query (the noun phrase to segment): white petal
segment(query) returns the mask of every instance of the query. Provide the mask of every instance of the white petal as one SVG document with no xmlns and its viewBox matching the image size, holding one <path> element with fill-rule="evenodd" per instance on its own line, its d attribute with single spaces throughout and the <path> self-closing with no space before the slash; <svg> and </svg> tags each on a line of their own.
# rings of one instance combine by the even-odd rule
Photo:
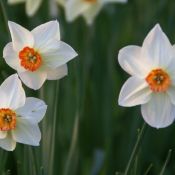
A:
<svg viewBox="0 0 175 175">
<path fill-rule="evenodd" d="M 43 60 L 44 64 L 45 65 L 51 68 L 56 68 L 65 64 L 72 59 L 77 56 L 77 54 L 72 47 L 71 47 L 67 44 L 61 41 L 56 41 L 52 44 L 52 48 L 49 48 L 43 52 L 42 53 Z"/>
<path fill-rule="evenodd" d="M 42 0 L 26 0 L 26 11 L 28 16 L 33 16 L 39 8 L 41 4 Z"/>
<path fill-rule="evenodd" d="M 17 119 L 17 123 L 16 127 L 12 132 L 13 139 L 17 142 L 30 145 L 37 146 L 38 146 L 41 139 L 41 133 L 39 128 L 37 124 L 34 124 L 32 123 L 28 120 L 21 117 L 18 117 Z"/>
<path fill-rule="evenodd" d="M 62 78 L 68 74 L 68 69 L 66 64 L 64 65 L 63 65 L 54 69 L 49 69 L 47 72 L 47 79 L 50 80 L 57 80 Z"/>
<path fill-rule="evenodd" d="M 36 98 L 31 97 L 27 97 L 26 100 L 25 105 L 20 108 L 19 107 L 16 111 L 17 114 L 23 118 L 28 119 L 31 123 L 33 123 L 31 122 L 36 123 L 40 122 L 43 118 L 46 112 L 47 106 L 44 101 L 41 100 Z"/>
<path fill-rule="evenodd" d="M 24 72 L 18 72 L 18 74 L 23 83 L 30 88 L 35 90 L 40 89 L 43 84 L 45 81 L 47 77 L 47 73 L 42 71 L 37 71 L 33 72 L 28 71 Z"/>
<path fill-rule="evenodd" d="M 34 35 L 35 41 L 35 48 L 40 49 L 42 49 L 42 47 L 46 47 L 50 41 L 51 40 L 56 39 L 57 41 L 60 40 L 60 33 L 59 24 L 57 20 L 53 21 L 51 21 L 43 24 L 39 26 L 32 30 L 32 34 Z"/>
<path fill-rule="evenodd" d="M 0 139 L 4 139 L 7 135 L 7 131 L 0 131 Z"/>
<path fill-rule="evenodd" d="M 56 0 L 56 2 L 57 2 L 64 7 L 66 2 L 65 0 Z"/>
<path fill-rule="evenodd" d="M 175 86 L 175 77 L 173 76 L 171 76 L 171 80 L 172 86 Z M 171 71 L 171 74 L 168 75 L 173 75 Z M 175 74 L 175 69 L 174 72 Z M 168 69 L 168 71 L 169 71 L 169 70 Z"/>
<path fill-rule="evenodd" d="M 172 102 L 174 106 L 175 104 L 175 86 L 173 86 L 169 87 L 169 89 L 167 91 L 167 93 L 171 101 L 171 104 Z"/>
<path fill-rule="evenodd" d="M 157 67 L 161 67 L 166 68 L 169 64 L 171 61 L 171 57 L 172 57 L 171 53 L 172 49 L 172 46 L 164 32 L 162 31 L 161 27 L 157 24 L 149 33 L 145 39 L 143 43 L 142 49 L 143 55 L 141 56 L 145 56 L 147 60 L 148 59 L 152 61 L 153 66 Z"/>
<path fill-rule="evenodd" d="M 26 71 L 25 70 L 20 64 L 20 60 L 18 56 L 18 53 L 13 50 L 13 47 L 12 42 L 8 43 L 4 48 L 3 52 L 3 56 L 7 64 L 14 69 L 20 72 Z"/>
<path fill-rule="evenodd" d="M 49 3 L 49 9 L 50 17 L 53 18 L 57 18 L 58 16 L 58 8 L 56 2 L 56 0 L 50 0 Z"/>
<path fill-rule="evenodd" d="M 34 41 L 34 39 L 30 31 L 29 31 L 23 27 L 13 22 L 9 21 L 8 24 L 12 39 L 13 47 L 15 51 L 19 51 L 23 49 L 23 48 L 27 46 L 29 47 L 33 47 Z"/>
<path fill-rule="evenodd" d="M 168 126 L 174 121 L 175 117 L 175 106 L 172 105 L 170 99 L 166 93 L 154 93 L 152 96 L 151 100 L 147 103 L 142 105 L 141 108 L 142 114 L 145 121 L 151 126 L 157 128 L 163 128 Z"/>
<path fill-rule="evenodd" d="M 169 75 L 173 77 L 170 78 L 174 80 L 171 80 L 174 82 L 172 82 L 175 86 L 175 75 L 174 77 L 175 71 L 175 45 L 173 45 L 172 47 L 171 56 L 172 54 L 171 58 L 172 57 L 171 61 L 168 66 L 166 70 L 169 74 Z"/>
<path fill-rule="evenodd" d="M 85 18 L 88 25 L 91 25 L 92 24 L 94 19 L 98 14 L 100 11 L 102 7 L 102 4 L 97 3 L 95 4 L 94 4 L 86 10 L 83 14 L 84 18 Z"/>
<path fill-rule="evenodd" d="M 17 75 L 18 74 L 14 74 L 9 77 L 1 84 L 0 89 L 0 108 L 9 108 L 14 110 L 24 105 L 25 101 L 26 98 L 25 93 L 20 80 Z"/>
<path fill-rule="evenodd" d="M 130 77 L 125 83 L 122 88 L 119 95 L 119 105 L 123 106 L 127 106 L 127 107 L 131 106 L 135 106 L 141 104 L 147 103 L 150 100 L 151 96 L 151 91 L 148 86 L 146 82 L 142 79 L 141 79 L 134 77 Z"/>
<path fill-rule="evenodd" d="M 83 14 L 90 6 L 91 8 L 91 3 L 87 3 L 82 1 L 83 0 L 69 0 L 65 5 L 66 11 L 66 15 L 67 21 L 71 21 L 70 22 L 77 18 L 78 16 Z"/>
<path fill-rule="evenodd" d="M 131 75 L 133 75 L 139 77 L 146 77 L 146 75 L 150 72 L 151 68 L 151 63 L 149 63 L 143 56 L 142 58 L 141 52 L 141 48 L 137 46 L 128 46 L 123 48 L 119 51 L 118 60 L 120 65 L 125 71 Z"/>
<path fill-rule="evenodd" d="M 5 139 L 0 139 L 0 147 L 8 151 L 13 151 L 16 147 L 16 143 L 13 139 L 11 135 L 11 133 L 8 133 L 7 137 L 3 138 Z"/>
<path fill-rule="evenodd" d="M 11 4 L 15 4 L 23 2 L 25 2 L 25 0 L 8 0 L 8 3 Z"/>
</svg>

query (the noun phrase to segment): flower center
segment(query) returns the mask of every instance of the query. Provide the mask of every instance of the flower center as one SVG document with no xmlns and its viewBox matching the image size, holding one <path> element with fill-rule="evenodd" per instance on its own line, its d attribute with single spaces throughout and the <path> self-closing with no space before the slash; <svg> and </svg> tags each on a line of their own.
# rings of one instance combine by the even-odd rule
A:
<svg viewBox="0 0 175 175">
<path fill-rule="evenodd" d="M 171 80 L 169 76 L 164 70 L 160 69 L 155 69 L 151 71 L 148 75 L 145 80 L 146 80 L 149 85 L 150 89 L 154 92 L 164 92 L 168 89 L 171 84 Z"/>
<path fill-rule="evenodd" d="M 14 129 L 15 129 L 16 125 L 16 114 L 15 112 L 8 108 L 1 108 L 0 111 L 0 131 L 8 131 Z"/>
<path fill-rule="evenodd" d="M 90 3 L 94 3 L 98 1 L 96 0 L 84 0 L 84 1 Z"/>
<path fill-rule="evenodd" d="M 22 49 L 19 53 L 19 58 L 21 62 L 21 66 L 22 66 L 26 69 L 32 72 L 37 70 L 41 65 L 42 63 L 42 59 L 39 53 L 34 50 L 35 49 L 28 47 L 26 47 Z"/>
</svg>

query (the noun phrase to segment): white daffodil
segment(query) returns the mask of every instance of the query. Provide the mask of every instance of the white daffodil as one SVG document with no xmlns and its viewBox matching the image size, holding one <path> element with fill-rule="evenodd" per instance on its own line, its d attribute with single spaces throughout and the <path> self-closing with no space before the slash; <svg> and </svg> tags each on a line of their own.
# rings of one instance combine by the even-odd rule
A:
<svg viewBox="0 0 175 175">
<path fill-rule="evenodd" d="M 70 46 L 60 40 L 60 36 L 59 25 L 57 21 L 52 21 L 41 25 L 32 30 L 31 32 L 19 25 L 13 22 L 8 23 L 12 39 L 12 42 L 8 43 L 5 47 L 3 51 L 3 56 L 5 59 L 6 63 L 17 71 L 19 76 L 25 85 L 33 89 L 38 89 L 42 86 L 46 79 L 50 80 L 54 80 L 59 79 L 67 75 L 67 67 L 66 63 L 78 55 Z"/>
<path fill-rule="evenodd" d="M 67 20 L 71 22 L 72 21 L 78 17 L 78 16 L 82 15 L 85 19 L 87 23 L 87 24 L 91 25 L 94 19 L 98 14 L 102 8 L 106 3 L 115 2 L 125 3 L 128 1 L 126 0 L 67 0 L 65 4 L 65 7 Z M 59 1 L 61 0 L 57 0 Z"/>
<path fill-rule="evenodd" d="M 161 128 L 169 126 L 173 122 L 175 118 L 175 47 L 171 45 L 166 35 L 164 34 L 159 25 L 156 25 L 150 32 L 145 39 L 143 43 L 142 47 L 136 46 L 127 46 L 120 50 L 118 58 L 120 64 L 123 69 L 132 76 L 126 81 L 121 90 L 119 97 L 119 105 L 128 107 L 137 105 L 141 104 L 141 111 L 144 119 L 151 127 Z"/>
<path fill-rule="evenodd" d="M 36 98 L 30 97 L 26 98 L 24 90 L 23 90 L 21 82 L 17 75 L 18 74 L 14 74 L 9 77 L 1 84 L 0 89 L 0 143 L 0 147 L 8 151 L 12 151 L 14 150 L 16 146 L 16 142 L 36 146 L 38 146 L 41 138 L 40 128 L 39 130 L 38 124 L 42 119 L 44 116 L 46 112 L 47 107 L 45 103 L 41 100 Z"/>
<path fill-rule="evenodd" d="M 33 16 L 39 8 L 41 4 L 42 0 L 8 0 L 8 3 L 12 5 L 20 3 L 26 3 L 25 6 L 27 15 L 29 16 Z"/>
<path fill-rule="evenodd" d="M 65 4 L 67 0 L 55 0 L 56 2 L 62 6 L 65 6 Z"/>
</svg>

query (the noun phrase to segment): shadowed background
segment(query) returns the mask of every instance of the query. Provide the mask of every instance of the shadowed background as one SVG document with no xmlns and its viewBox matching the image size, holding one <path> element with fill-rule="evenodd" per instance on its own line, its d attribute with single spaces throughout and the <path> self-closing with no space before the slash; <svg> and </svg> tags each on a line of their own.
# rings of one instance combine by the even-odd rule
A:
<svg viewBox="0 0 175 175">
<path fill-rule="evenodd" d="M 129 76 L 120 67 L 117 60 L 118 51 L 123 47 L 129 45 L 141 45 L 145 37 L 150 30 L 156 23 L 160 23 L 163 30 L 167 35 L 172 43 L 175 43 L 175 4 L 173 0 L 166 1 L 162 0 L 155 1 L 151 0 L 131 0 L 126 4 L 110 4 L 105 6 L 94 22 L 92 26 L 88 27 L 82 17 L 71 23 L 66 22 L 63 8 L 58 6 L 58 16 L 53 18 L 50 14 L 50 9 L 48 4 L 48 0 L 43 1 L 41 7 L 34 17 L 28 18 L 25 13 L 24 4 L 10 6 L 3 0 L 4 6 L 9 20 L 13 21 L 22 25 L 30 30 L 39 25 L 52 19 L 57 19 L 60 24 L 62 40 L 70 45 L 78 52 L 79 56 L 68 63 L 69 71 L 69 75 L 63 79 L 56 81 L 47 81 L 40 91 L 33 91 L 24 86 L 26 91 L 27 96 L 35 96 L 44 99 L 48 105 L 47 114 L 44 119 L 40 124 L 42 135 L 41 146 L 35 147 L 19 144 L 14 152 L 6 152 L 0 148 L 0 175 L 108 175 L 114 175 L 118 172 L 124 172 L 131 154 L 138 135 L 138 129 L 141 128 L 143 121 L 140 111 L 140 107 L 126 108 L 120 107 L 117 102 L 120 89 L 123 84 Z M 172 153 L 164 172 L 163 175 L 173 175 L 175 172 L 174 156 L 175 144 L 174 138 L 175 134 L 175 124 L 172 124 L 170 127 L 158 130 L 147 126 L 140 145 L 128 174 L 133 175 L 162 175 L 161 170 L 164 166 L 169 149 L 172 149 Z M 1 82 L 15 71 L 8 66 L 3 59 L 2 54 L 4 45 L 10 41 L 11 42 L 1 8 L 0 11 L 0 80 Z"/>
</svg>

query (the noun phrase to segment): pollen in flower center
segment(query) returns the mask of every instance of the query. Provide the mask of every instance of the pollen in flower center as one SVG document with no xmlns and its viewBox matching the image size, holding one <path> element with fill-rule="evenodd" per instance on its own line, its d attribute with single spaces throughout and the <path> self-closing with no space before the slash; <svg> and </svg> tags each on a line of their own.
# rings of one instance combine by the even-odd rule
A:
<svg viewBox="0 0 175 175">
<path fill-rule="evenodd" d="M 10 130 L 15 129 L 16 125 L 16 113 L 12 110 L 8 108 L 1 108 L 0 111 L 0 131 L 6 131 Z"/>
<path fill-rule="evenodd" d="M 151 71 L 148 75 L 145 80 L 146 80 L 149 85 L 150 89 L 154 92 L 164 92 L 168 89 L 171 84 L 171 80 L 169 76 L 164 70 L 160 69 L 155 69 Z"/>
<path fill-rule="evenodd" d="M 19 53 L 19 57 L 21 65 L 22 66 L 27 70 L 32 71 L 32 72 L 37 70 L 41 65 L 42 63 L 42 59 L 39 53 L 32 48 L 28 47 L 26 47 L 22 49 Z"/>
</svg>

